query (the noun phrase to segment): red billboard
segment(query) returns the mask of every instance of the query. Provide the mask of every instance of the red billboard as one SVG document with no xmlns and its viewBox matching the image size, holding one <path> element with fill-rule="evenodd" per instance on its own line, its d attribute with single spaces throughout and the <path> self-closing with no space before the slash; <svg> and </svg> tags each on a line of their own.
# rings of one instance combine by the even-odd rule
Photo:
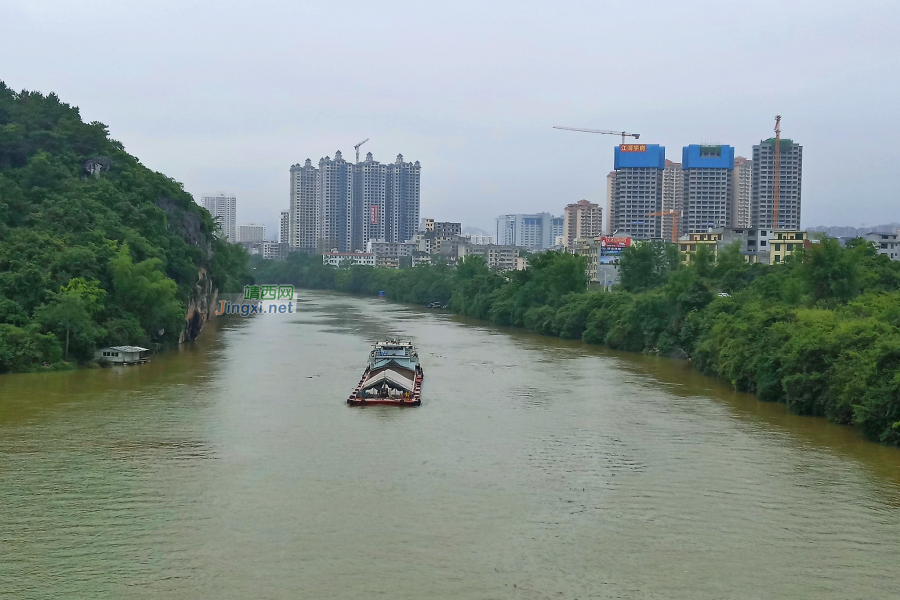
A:
<svg viewBox="0 0 900 600">
<path fill-rule="evenodd" d="M 630 237 L 612 237 L 602 236 L 600 239 L 600 244 L 601 254 L 608 255 L 620 254 L 626 248 L 631 246 L 632 238 Z"/>
<path fill-rule="evenodd" d="M 378 205 L 370 205 L 370 224 L 377 225 L 379 222 L 378 217 L 379 219 L 379 209 Z"/>
</svg>

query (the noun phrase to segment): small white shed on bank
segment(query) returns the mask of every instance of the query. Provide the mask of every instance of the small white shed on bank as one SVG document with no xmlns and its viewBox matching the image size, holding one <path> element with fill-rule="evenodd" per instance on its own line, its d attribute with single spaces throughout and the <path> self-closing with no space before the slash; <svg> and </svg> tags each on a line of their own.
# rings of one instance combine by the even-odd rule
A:
<svg viewBox="0 0 900 600">
<path fill-rule="evenodd" d="M 118 364 L 137 364 L 146 362 L 148 358 L 143 354 L 150 351 L 145 348 L 134 346 L 115 346 L 113 347 L 107 347 L 99 349 L 95 352 L 95 359 L 99 362 L 106 362 Z"/>
</svg>

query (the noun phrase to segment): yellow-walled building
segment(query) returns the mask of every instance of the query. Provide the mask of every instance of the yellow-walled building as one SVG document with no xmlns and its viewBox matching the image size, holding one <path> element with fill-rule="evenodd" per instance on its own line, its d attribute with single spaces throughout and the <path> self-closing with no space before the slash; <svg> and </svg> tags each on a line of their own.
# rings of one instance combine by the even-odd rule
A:
<svg viewBox="0 0 900 600">
<path fill-rule="evenodd" d="M 774 232 L 773 238 L 769 240 L 770 252 L 770 264 L 776 264 L 784 262 L 785 258 L 790 255 L 799 248 L 808 247 L 811 243 L 807 232 L 793 230 L 783 231 L 779 230 Z"/>
<path fill-rule="evenodd" d="M 795 230 L 763 230 L 752 228 L 723 228 L 701 233 L 691 233 L 679 240 L 679 249 L 684 262 L 689 262 L 692 254 L 705 245 L 717 256 L 718 250 L 736 242 L 740 242 L 740 251 L 747 261 L 752 263 L 775 264 L 783 262 L 785 258 L 799 248 L 810 245 L 808 232 Z"/>
</svg>

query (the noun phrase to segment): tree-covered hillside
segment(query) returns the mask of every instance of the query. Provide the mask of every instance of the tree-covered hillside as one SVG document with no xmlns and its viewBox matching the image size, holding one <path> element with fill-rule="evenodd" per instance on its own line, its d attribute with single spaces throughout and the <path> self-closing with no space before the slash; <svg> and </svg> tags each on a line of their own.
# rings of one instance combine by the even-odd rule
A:
<svg viewBox="0 0 900 600">
<path fill-rule="evenodd" d="M 54 94 L 16 93 L 0 81 L 0 372 L 29 370 L 41 364 L 89 360 L 99 345 L 134 344 L 155 348 L 177 342 L 185 326 L 186 307 L 204 290 L 234 291 L 248 278 L 247 256 L 243 249 L 215 237 L 215 224 L 208 212 L 196 205 L 179 182 L 148 169 L 109 136 L 106 126 L 100 122 L 83 123 L 77 108 L 64 103 Z"/>
</svg>

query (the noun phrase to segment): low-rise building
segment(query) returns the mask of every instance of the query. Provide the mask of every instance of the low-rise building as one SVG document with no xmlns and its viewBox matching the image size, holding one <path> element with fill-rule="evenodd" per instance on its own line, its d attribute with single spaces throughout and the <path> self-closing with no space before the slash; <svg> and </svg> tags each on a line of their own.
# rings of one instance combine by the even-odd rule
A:
<svg viewBox="0 0 900 600">
<path fill-rule="evenodd" d="M 390 256 L 380 256 L 376 255 L 376 260 L 375 267 L 383 268 L 400 269 L 400 257 Z"/>
<path fill-rule="evenodd" d="M 431 254 L 434 248 L 434 235 L 433 231 L 418 234 L 414 240 L 417 245 L 417 251 L 427 254 Z"/>
<path fill-rule="evenodd" d="M 517 269 L 517 260 L 519 257 L 520 249 L 515 246 L 486 245 L 482 246 L 465 246 L 465 255 L 476 255 L 484 257 L 486 263 L 489 269 L 499 271 L 508 271 Z"/>
<path fill-rule="evenodd" d="M 400 259 L 406 257 L 411 256 L 418 246 L 416 242 L 389 242 L 381 240 L 370 240 L 367 244 L 366 252 L 376 255 L 376 266 L 380 266 L 394 268 L 399 268 Z"/>
<path fill-rule="evenodd" d="M 869 232 L 863 238 L 875 244 L 878 253 L 887 256 L 892 260 L 900 260 L 900 242 L 896 233 Z"/>
<path fill-rule="evenodd" d="M 610 287 L 618 282 L 618 260 L 624 250 L 632 245 L 632 238 L 628 237 L 599 236 L 592 238 L 579 238 L 573 242 L 572 253 L 579 256 L 584 256 L 587 260 L 585 271 L 589 282 L 593 284 L 602 284 L 605 288 Z"/>
<path fill-rule="evenodd" d="M 433 253 L 439 254 L 448 258 L 448 260 L 454 261 L 465 255 L 465 239 L 457 235 L 449 236 L 436 236 L 433 248 Z"/>
<path fill-rule="evenodd" d="M 588 239 L 582 238 L 576 238 L 573 242 L 571 250 L 574 255 L 585 257 L 587 261 L 586 270 L 586 275 L 589 281 L 598 281 L 597 277 L 600 252 L 600 246 L 593 237 Z"/>
<path fill-rule="evenodd" d="M 631 245 L 631 238 L 615 238 L 603 236 L 599 236 L 592 239 L 576 239 L 573 244 L 572 251 L 575 255 L 585 257 L 587 261 L 585 269 L 585 273 L 590 285 L 600 286 L 607 289 L 618 283 L 619 276 L 618 261 L 622 249 Z"/>
<path fill-rule="evenodd" d="M 468 241 L 466 242 L 472 245 L 481 245 L 496 244 L 496 240 L 495 236 L 491 235 L 479 234 L 465 234 L 461 236 Z"/>
<path fill-rule="evenodd" d="M 146 348 L 134 346 L 114 346 L 101 348 L 95 351 L 95 359 L 99 362 L 103 362 L 119 364 L 137 364 L 147 362 L 146 353 L 150 351 Z"/>
<path fill-rule="evenodd" d="M 432 264 L 431 253 L 417 250 L 412 253 L 411 258 L 411 264 L 413 267 L 421 265 L 428 265 Z"/>
<path fill-rule="evenodd" d="M 807 232 L 794 230 L 777 230 L 769 241 L 770 249 L 770 264 L 776 264 L 784 262 L 785 258 L 801 248 L 808 248 L 810 245 L 810 240 Z"/>
<path fill-rule="evenodd" d="M 370 253 L 356 252 L 352 253 L 330 252 L 323 254 L 323 264 L 340 267 L 346 264 L 370 266 L 376 266 L 376 259 L 374 254 Z"/>
<path fill-rule="evenodd" d="M 683 262 L 689 262 L 693 253 L 697 252 L 701 246 L 708 246 L 714 255 L 718 254 L 719 250 L 738 242 L 740 251 L 747 261 L 752 263 L 771 264 L 783 262 L 785 258 L 799 248 L 809 244 L 808 232 L 791 230 L 778 230 L 750 228 L 719 228 L 697 233 L 692 233 L 682 237 L 679 241 L 679 248 Z"/>
</svg>

